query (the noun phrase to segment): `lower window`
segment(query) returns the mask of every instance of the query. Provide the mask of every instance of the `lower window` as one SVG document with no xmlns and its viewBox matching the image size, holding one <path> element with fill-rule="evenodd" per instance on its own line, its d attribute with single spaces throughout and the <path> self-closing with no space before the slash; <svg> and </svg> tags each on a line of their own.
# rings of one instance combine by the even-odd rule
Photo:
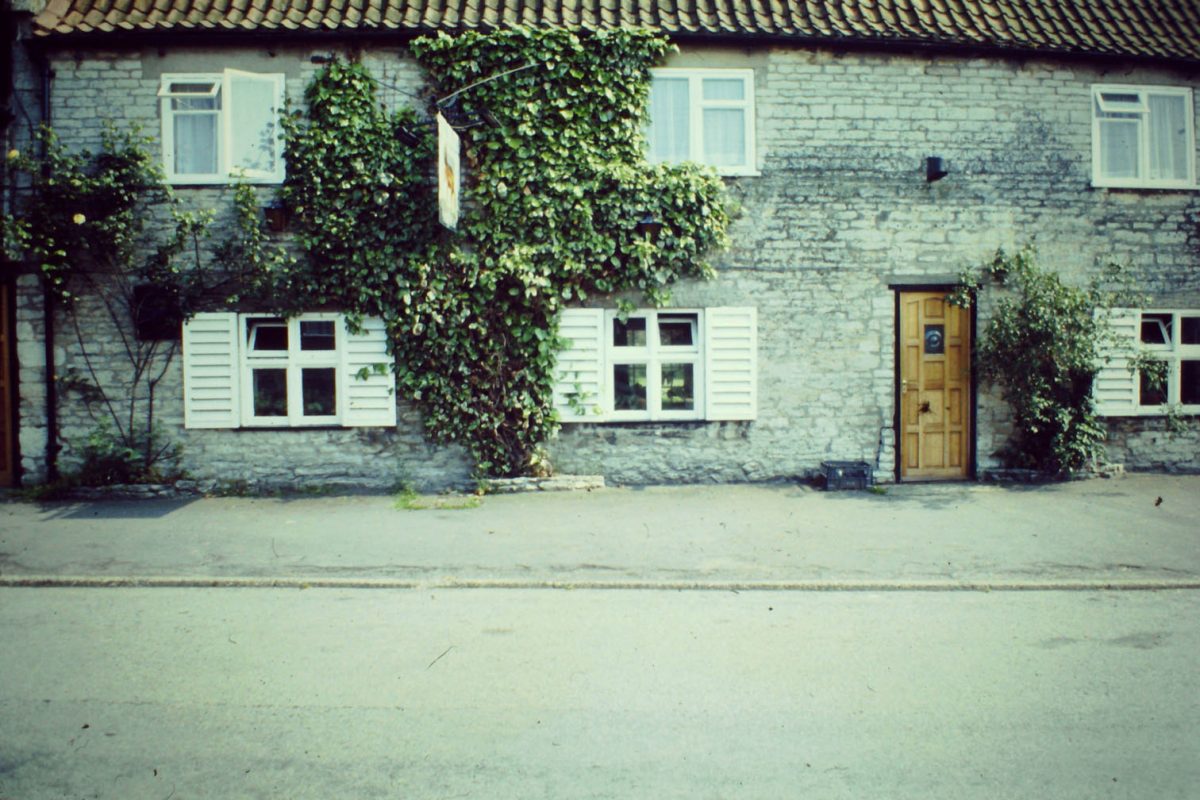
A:
<svg viewBox="0 0 1200 800">
<path fill-rule="evenodd" d="M 702 321 L 700 311 L 637 311 L 626 316 L 609 311 L 607 323 L 607 362 L 610 366 L 612 419 L 699 419 L 703 416 L 700 387 L 703 378 L 700 333 Z"/>
<path fill-rule="evenodd" d="M 1178 405 L 1189 411 L 1200 411 L 1200 311 L 1143 311 L 1140 316 L 1139 341 L 1141 349 L 1156 360 L 1163 363 L 1162 380 L 1147 372 L 1140 374 L 1138 384 L 1138 405 L 1142 410 L 1151 411 L 1163 406 Z"/>
<path fill-rule="evenodd" d="M 280 317 L 244 315 L 241 319 L 242 364 L 244 395 L 242 406 L 244 425 L 294 426 L 339 424 L 343 400 L 338 389 L 342 331 L 334 315 L 310 315 L 289 319 Z"/>
</svg>

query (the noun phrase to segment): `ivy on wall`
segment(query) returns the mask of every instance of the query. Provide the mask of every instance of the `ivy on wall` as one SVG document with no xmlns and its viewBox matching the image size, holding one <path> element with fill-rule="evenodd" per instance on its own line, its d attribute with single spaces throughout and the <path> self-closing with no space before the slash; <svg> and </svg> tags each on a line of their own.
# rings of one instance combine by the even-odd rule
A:
<svg viewBox="0 0 1200 800">
<path fill-rule="evenodd" d="M 439 95 L 460 92 L 450 121 L 486 119 L 487 124 L 462 125 L 465 207 L 456 233 L 435 228 L 431 134 L 413 145 L 403 131 L 427 130 L 410 110 L 383 110 L 376 97 L 375 82 L 360 64 L 333 63 L 316 76 L 306 92 L 307 108 L 285 121 L 288 176 L 283 191 L 305 257 L 291 275 L 288 292 L 298 308 L 326 303 L 352 313 L 382 316 L 391 332 L 399 390 L 420 409 L 433 439 L 464 444 L 482 475 L 514 475 L 542 470 L 541 446 L 558 426 L 552 403 L 555 356 L 564 344 L 556 335 L 556 317 L 564 304 L 631 290 L 661 304 L 679 278 L 712 276 L 703 254 L 724 244 L 728 218 L 718 177 L 696 165 L 650 165 L 645 161 L 643 133 L 650 70 L 671 48 L 665 40 L 641 32 L 615 31 L 582 36 L 563 30 L 517 30 L 419 38 L 411 46 Z M 656 241 L 638 233 L 636 224 L 649 213 L 664 224 Z M 510 75 L 475 84 L 512 69 Z"/>
<path fill-rule="evenodd" d="M 999 249 L 991 261 L 963 275 L 950 301 L 965 307 L 989 282 L 1007 291 L 999 297 L 976 346 L 975 359 L 981 380 L 1000 388 L 1013 413 L 1014 434 L 998 454 L 1007 466 L 1032 469 L 1055 475 L 1081 470 L 1103 460 L 1106 428 L 1096 411 L 1092 389 L 1106 352 L 1118 344 L 1104 314 L 1115 307 L 1142 304 L 1118 265 L 1111 264 L 1086 287 L 1065 285 L 1058 274 L 1038 264 L 1035 247 L 1028 245 L 1011 254 Z"/>
<path fill-rule="evenodd" d="M 582 36 L 568 31 L 516 30 L 421 38 L 411 45 L 438 95 L 457 95 L 456 105 L 442 104 L 463 140 L 464 208 L 456 233 L 438 226 L 433 178 L 435 140 L 428 121 L 411 108 L 385 109 L 377 97 L 377 83 L 360 63 L 331 62 L 305 89 L 306 106 L 283 119 L 288 175 L 280 195 L 293 220 L 293 239 L 281 246 L 264 234 L 255 190 L 240 184 L 232 192 L 237 231 L 225 242 L 209 241 L 213 212 L 183 213 L 162 178 L 153 150 L 140 135 L 108 133 L 100 153 L 69 154 L 49 132 L 44 160 L 8 153 L 8 166 L 28 173 L 31 183 L 19 215 L 2 215 L 5 248 L 40 267 L 58 300 L 70 307 L 74 291 L 118 287 L 130 302 L 138 282 L 161 286 L 184 315 L 216 305 L 290 313 L 323 308 L 384 318 L 391 334 L 399 391 L 421 411 L 431 438 L 463 445 L 483 475 L 538 473 L 545 468 L 541 447 L 558 425 L 552 402 L 556 353 L 564 346 L 555 329 L 563 305 L 630 291 L 662 304 L 677 279 L 711 277 L 704 254 L 725 244 L 728 219 L 719 178 L 697 165 L 650 165 L 645 160 L 643 135 L 650 69 L 671 49 L 666 41 L 643 32 L 613 31 Z M 139 456 L 146 473 L 161 453 L 153 422 L 153 390 L 175 347 L 127 339 L 134 373 L 150 379 L 144 424 L 133 421 L 137 388 L 130 389 L 128 418 L 117 412 L 94 373 L 88 380 L 120 435 L 103 437 Z M 124 331 L 137 310 L 127 302 L 109 304 L 116 330 Z M 145 229 L 155 207 L 167 209 L 171 220 L 164 231 Z M 648 214 L 663 224 L 654 240 L 636 229 Z M 104 287 L 90 279 L 105 274 Z"/>
</svg>

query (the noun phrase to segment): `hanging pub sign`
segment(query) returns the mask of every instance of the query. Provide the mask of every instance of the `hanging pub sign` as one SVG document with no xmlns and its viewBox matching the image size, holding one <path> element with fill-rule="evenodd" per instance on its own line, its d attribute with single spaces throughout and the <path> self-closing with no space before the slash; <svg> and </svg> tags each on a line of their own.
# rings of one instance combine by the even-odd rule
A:
<svg viewBox="0 0 1200 800">
<path fill-rule="evenodd" d="M 457 133 L 439 112 L 436 116 L 438 135 L 438 164 L 437 169 L 439 220 L 444 226 L 452 230 L 456 229 L 459 217 L 459 198 L 461 182 L 460 171 L 460 139 Z"/>
</svg>

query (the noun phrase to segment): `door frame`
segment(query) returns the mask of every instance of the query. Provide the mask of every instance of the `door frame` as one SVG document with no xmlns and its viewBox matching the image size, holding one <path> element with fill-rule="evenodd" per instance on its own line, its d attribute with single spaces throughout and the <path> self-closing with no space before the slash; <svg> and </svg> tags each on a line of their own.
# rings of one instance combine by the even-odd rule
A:
<svg viewBox="0 0 1200 800">
<path fill-rule="evenodd" d="M 6 429 L 7 451 L 6 456 L 10 466 L 9 475 L 0 475 L 0 486 L 15 487 L 19 485 L 20 475 L 19 433 L 18 370 L 15 315 L 16 311 L 16 282 L 0 278 L 0 325 L 5 326 L 0 337 L 7 346 L 0 348 L 0 369 L 5 371 L 8 383 L 4 397 L 0 397 L 0 425 Z"/>
<path fill-rule="evenodd" d="M 944 292 L 949 295 L 958 288 L 956 283 L 936 282 L 937 283 L 888 284 L 893 293 L 893 400 L 894 478 L 896 482 L 919 483 L 920 479 L 902 480 L 902 416 L 901 363 L 902 337 L 900 324 L 901 308 L 901 295 L 910 292 Z M 975 294 L 972 290 L 968 318 L 970 333 L 968 411 L 970 434 L 968 438 L 967 467 L 964 479 L 974 481 L 977 477 L 977 375 L 975 354 L 977 326 L 977 304 Z"/>
</svg>

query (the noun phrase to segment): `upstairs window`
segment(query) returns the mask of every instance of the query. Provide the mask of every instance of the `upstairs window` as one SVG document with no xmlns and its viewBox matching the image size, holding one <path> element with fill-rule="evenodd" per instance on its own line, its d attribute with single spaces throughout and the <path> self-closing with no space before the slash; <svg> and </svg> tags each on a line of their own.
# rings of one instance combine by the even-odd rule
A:
<svg viewBox="0 0 1200 800">
<path fill-rule="evenodd" d="M 748 69 L 652 69 L 649 108 L 648 157 L 651 162 L 670 162 L 695 161 L 714 167 L 723 175 L 756 175 L 754 149 L 754 72 Z"/>
<path fill-rule="evenodd" d="M 1192 96 L 1190 89 L 1174 87 L 1158 87 L 1099 85 L 1093 87 L 1093 182 L 1096 186 L 1124 188 L 1195 188 L 1195 144 Z"/>
<path fill-rule="evenodd" d="M 238 178 L 263 183 L 279 183 L 284 177 L 282 150 L 278 120 L 283 105 L 284 79 L 282 74 L 257 74 L 225 69 L 221 74 L 169 74 L 163 76 L 158 94 L 161 104 L 164 164 L 169 182 L 206 184 L 223 183 Z"/>
</svg>

